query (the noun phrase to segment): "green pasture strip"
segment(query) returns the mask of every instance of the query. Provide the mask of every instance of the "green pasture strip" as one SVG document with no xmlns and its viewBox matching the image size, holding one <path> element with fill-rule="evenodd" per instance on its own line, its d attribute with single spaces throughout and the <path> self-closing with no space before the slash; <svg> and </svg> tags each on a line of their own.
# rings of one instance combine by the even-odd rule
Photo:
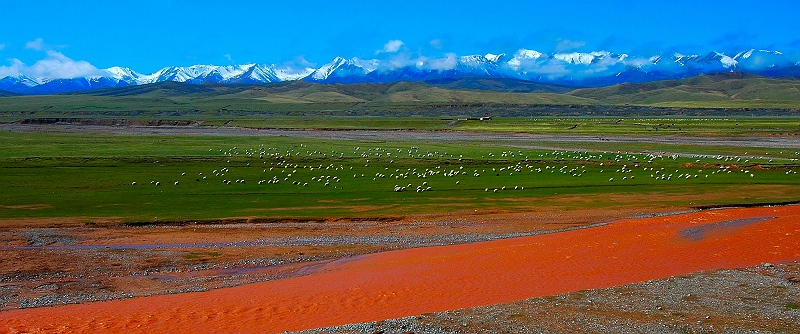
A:
<svg viewBox="0 0 800 334">
<path fill-rule="evenodd" d="M 447 129 L 454 120 L 449 118 L 407 117 L 377 117 L 323 116 L 303 117 L 305 116 L 289 117 L 276 116 L 271 117 L 244 119 L 240 118 L 228 120 L 219 120 L 202 123 L 204 125 L 221 125 L 254 128 L 287 129 L 305 129 L 368 130 L 440 130 Z"/>
<path fill-rule="evenodd" d="M 737 157 L 700 157 L 592 152 L 581 150 L 548 150 L 505 147 L 502 143 L 447 143 L 335 140 L 274 137 L 121 136 L 100 134 L 0 133 L 4 149 L 0 155 L 0 218 L 109 217 L 130 222 L 207 220 L 231 217 L 298 218 L 341 217 L 392 217 L 412 214 L 458 212 L 465 210 L 498 209 L 533 212 L 539 206 L 555 206 L 567 209 L 655 205 L 689 206 L 793 201 L 800 200 L 800 179 L 797 161 L 770 162 L 759 157 L 736 162 Z M 705 147 L 697 147 L 695 152 L 702 153 Z"/>
<path fill-rule="evenodd" d="M 407 113 L 386 112 L 389 116 L 335 109 L 343 106 L 324 105 L 304 106 L 308 111 L 295 111 L 277 106 L 275 110 L 259 112 L 220 109 L 213 111 L 188 110 L 176 111 L 163 111 L 143 110 L 126 112 L 113 110 L 61 112 L 54 111 L 0 112 L 0 123 L 8 123 L 46 119 L 62 119 L 97 123 L 119 121 L 142 125 L 151 122 L 169 125 L 169 121 L 198 123 L 204 126 L 235 126 L 255 128 L 289 129 L 376 130 L 441 130 L 445 131 L 462 130 L 484 132 L 511 132 L 545 134 L 563 134 L 609 136 L 690 136 L 695 137 L 800 136 L 800 116 L 787 111 L 785 116 L 738 116 L 732 111 L 729 116 L 651 116 L 641 117 L 634 112 L 624 117 L 558 116 L 535 116 L 536 110 L 531 108 L 531 116 L 524 116 L 524 111 L 516 112 L 514 117 L 497 116 L 495 112 L 478 113 L 482 116 L 495 116 L 489 121 L 480 121 L 474 116 L 468 117 L 463 114 L 474 114 L 474 111 L 429 111 L 423 116 Z"/>
<path fill-rule="evenodd" d="M 438 118 L 424 117 L 352 117 L 342 116 L 278 117 L 241 118 L 207 121 L 203 125 L 222 125 L 258 128 L 325 129 L 426 130 L 457 130 L 551 134 L 612 135 L 637 135 L 658 136 L 675 135 L 700 136 L 800 135 L 800 118 L 749 117 L 701 118 L 672 117 L 624 118 L 602 117 L 598 118 L 582 117 L 499 117 L 488 121 L 484 121 L 448 116 Z"/>
<path fill-rule="evenodd" d="M 683 144 L 677 145 L 653 143 L 615 142 L 608 141 L 586 142 L 568 142 L 543 141 L 534 143 L 539 146 L 556 148 L 560 150 L 577 151 L 625 152 L 649 153 L 667 155 L 681 155 L 687 158 L 698 156 L 705 156 L 716 159 L 720 163 L 734 163 L 776 165 L 788 163 L 800 158 L 800 148 L 776 148 L 754 147 L 726 146 L 698 145 Z M 511 143 L 508 146 L 524 148 L 527 144 Z"/>
<path fill-rule="evenodd" d="M 600 118 L 578 117 L 533 117 L 527 118 L 520 117 L 516 118 L 498 118 L 485 122 L 461 122 L 455 128 L 459 130 L 509 132 L 539 133 L 544 134 L 578 134 L 603 136 L 624 135 L 642 135 L 653 136 L 674 135 L 697 136 L 736 136 L 759 135 L 800 135 L 800 118 L 792 117 L 686 117 L 630 117 L 620 118 L 604 117 Z"/>
</svg>

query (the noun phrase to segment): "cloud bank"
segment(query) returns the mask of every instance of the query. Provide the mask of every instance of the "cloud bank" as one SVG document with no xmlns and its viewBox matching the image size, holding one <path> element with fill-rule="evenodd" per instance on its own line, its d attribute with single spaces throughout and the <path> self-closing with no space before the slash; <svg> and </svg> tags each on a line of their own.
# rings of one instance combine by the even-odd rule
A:
<svg viewBox="0 0 800 334">
<path fill-rule="evenodd" d="M 100 76 L 108 74 L 98 69 L 88 62 L 79 60 L 72 60 L 59 52 L 50 50 L 46 52 L 46 57 L 29 66 L 18 59 L 11 59 L 11 64 L 7 66 L 0 66 L 0 78 L 8 76 L 23 75 L 33 78 L 49 79 L 70 78 Z"/>
<path fill-rule="evenodd" d="M 385 44 L 382 50 L 378 50 L 375 52 L 376 54 L 385 53 L 395 53 L 399 51 L 400 49 L 404 44 L 401 40 L 391 40 Z"/>
</svg>

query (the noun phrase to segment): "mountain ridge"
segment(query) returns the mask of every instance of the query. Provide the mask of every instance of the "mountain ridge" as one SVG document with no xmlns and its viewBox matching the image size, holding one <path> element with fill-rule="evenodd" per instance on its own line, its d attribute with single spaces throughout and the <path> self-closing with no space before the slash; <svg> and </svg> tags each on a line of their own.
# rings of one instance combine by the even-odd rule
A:
<svg viewBox="0 0 800 334">
<path fill-rule="evenodd" d="M 496 54 L 457 56 L 453 55 L 432 59 L 422 58 L 398 64 L 389 60 L 334 57 L 332 61 L 319 67 L 285 66 L 272 64 L 216 65 L 195 65 L 183 67 L 166 67 L 149 74 L 138 73 L 129 68 L 115 66 L 100 71 L 106 75 L 71 78 L 34 78 L 22 74 L 10 75 L 0 79 L 0 90 L 26 95 L 39 95 L 149 84 L 168 81 L 193 83 L 247 84 L 298 81 L 321 83 L 386 83 L 406 81 L 421 82 L 441 80 L 455 82 L 462 79 L 477 78 L 510 79 L 528 82 L 531 87 L 542 84 L 579 88 L 608 86 L 623 83 L 638 83 L 688 78 L 703 74 L 738 72 L 757 74 L 769 77 L 785 77 L 800 76 L 800 64 L 779 51 L 752 49 L 728 54 L 714 51 L 703 54 L 686 55 L 676 52 L 647 57 L 640 57 L 603 51 L 546 54 L 535 50 L 521 49 L 512 55 Z"/>
</svg>

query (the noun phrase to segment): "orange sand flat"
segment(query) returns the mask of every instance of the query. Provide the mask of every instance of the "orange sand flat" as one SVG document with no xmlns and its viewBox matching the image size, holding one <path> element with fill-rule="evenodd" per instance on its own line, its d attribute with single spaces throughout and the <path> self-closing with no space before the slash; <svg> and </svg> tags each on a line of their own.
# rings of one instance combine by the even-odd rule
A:
<svg viewBox="0 0 800 334">
<path fill-rule="evenodd" d="M 751 266 L 761 263 L 800 260 L 800 206 L 780 207 L 715 210 L 672 216 L 618 221 L 606 226 L 560 233 L 471 244 L 392 251 L 329 263 L 310 275 L 205 292 L 168 295 L 47 308 L 0 312 L 0 331 L 52 332 L 278 332 L 399 317 L 466 307 L 506 302 L 585 289 L 600 288 L 712 269 Z"/>
</svg>

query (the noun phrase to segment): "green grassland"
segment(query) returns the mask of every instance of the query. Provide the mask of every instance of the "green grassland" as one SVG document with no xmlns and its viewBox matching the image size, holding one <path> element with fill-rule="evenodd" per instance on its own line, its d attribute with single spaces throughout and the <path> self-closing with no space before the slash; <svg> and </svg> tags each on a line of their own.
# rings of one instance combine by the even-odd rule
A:
<svg viewBox="0 0 800 334">
<path fill-rule="evenodd" d="M 689 136 L 704 136 L 708 135 L 734 137 L 757 135 L 800 135 L 800 117 L 718 117 L 714 118 L 700 117 L 629 117 L 622 118 L 606 117 L 503 117 L 495 118 L 490 121 L 462 120 L 455 118 L 409 117 L 369 117 L 305 116 L 291 117 L 279 116 L 265 117 L 244 116 L 235 118 L 227 118 L 204 121 L 202 125 L 217 126 L 223 125 L 253 128 L 288 129 L 335 129 L 350 130 L 354 129 L 397 130 L 455 130 L 501 132 L 611 136 L 619 135 L 662 136 L 672 135 Z"/>
<path fill-rule="evenodd" d="M 0 219 L 17 219 L 63 217 L 89 223 L 99 219 L 137 222 L 209 220 L 242 217 L 271 219 L 348 217 L 387 218 L 419 214 L 483 211 L 535 212 L 539 208 L 587 209 L 635 206 L 681 208 L 714 205 L 800 201 L 797 152 L 787 150 L 744 153 L 744 148 L 684 147 L 694 154 L 715 154 L 707 157 L 635 153 L 621 151 L 555 150 L 519 149 L 496 143 L 467 142 L 447 143 L 299 139 L 280 137 L 226 137 L 82 135 L 2 132 L 0 136 L 4 148 L 0 154 Z M 651 145 L 651 149 L 670 152 L 669 146 Z M 396 193 L 396 186 L 407 188 Z"/>
</svg>

